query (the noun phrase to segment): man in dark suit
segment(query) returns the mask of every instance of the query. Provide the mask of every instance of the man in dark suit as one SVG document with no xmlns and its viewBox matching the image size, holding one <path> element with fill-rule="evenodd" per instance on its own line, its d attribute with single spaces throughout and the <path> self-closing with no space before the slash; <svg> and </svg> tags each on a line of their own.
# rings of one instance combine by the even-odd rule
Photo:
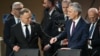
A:
<svg viewBox="0 0 100 56">
<path fill-rule="evenodd" d="M 3 38 L 4 36 L 4 41 L 6 45 L 6 56 L 9 56 L 11 54 L 12 50 L 10 47 L 9 38 L 10 40 L 10 32 L 12 25 L 17 24 L 19 22 L 16 20 L 19 20 L 19 10 L 25 6 L 20 2 L 14 2 L 12 5 L 12 9 L 11 14 L 7 19 L 6 23 L 5 21 L 4 30 L 4 34 Z"/>
<path fill-rule="evenodd" d="M 26 8 L 24 8 L 20 10 L 20 20 L 21 22 L 13 26 L 12 26 L 11 30 L 10 41 L 10 45 L 13 50 L 13 51 L 17 52 L 21 49 L 32 49 L 30 48 L 35 49 L 39 48 L 38 47 L 38 37 L 39 37 L 45 41 L 43 42 L 46 42 L 45 38 L 49 38 L 41 29 L 40 25 L 38 23 L 32 22 L 32 18 L 31 20 L 32 16 L 32 14 L 30 10 Z"/>
<path fill-rule="evenodd" d="M 44 13 L 44 17 L 41 23 L 42 27 L 42 28 L 47 35 L 48 33 L 48 35 L 53 37 L 59 34 L 61 32 L 58 31 L 59 25 L 58 19 L 59 21 L 58 16 L 61 14 L 56 10 L 55 5 L 55 0 L 43 0 L 43 7 L 45 8 Z M 57 47 L 54 45 L 48 47 L 52 47 L 50 49 L 45 51 L 44 54 L 46 56 L 52 56 L 58 48 L 58 45 Z M 44 46 L 46 46 L 45 44 Z M 46 49 L 45 47 L 44 49 Z M 48 39 L 48 41 L 49 41 L 49 40 Z M 47 43 L 47 45 L 48 45 L 48 44 Z"/>
<path fill-rule="evenodd" d="M 92 56 L 100 56 L 100 19 L 98 19 L 98 12 L 97 8 L 90 8 L 88 11 L 88 15 L 90 23 L 89 34 L 88 47 L 90 51 L 89 55 Z"/>
<path fill-rule="evenodd" d="M 65 22 L 69 22 L 67 21 L 71 19 L 69 19 L 67 13 L 68 15 L 67 11 L 68 12 L 67 10 L 69 5 L 71 2 L 70 0 L 62 0 L 61 4 L 62 4 L 63 15 L 62 13 L 58 18 L 59 20 L 58 19 L 59 25 L 59 31 L 63 32 L 65 29 Z M 66 47 L 67 46 L 65 42 L 67 39 L 65 37 L 65 39 L 58 42 L 57 41 L 58 46 L 60 43 L 61 48 L 64 47 Z"/>
<path fill-rule="evenodd" d="M 64 31 L 65 26 L 65 22 L 69 20 L 71 19 L 69 19 L 67 13 L 68 15 L 67 11 L 68 12 L 67 10 L 69 5 L 71 1 L 69 0 L 63 0 L 61 4 L 62 4 L 62 8 L 63 14 L 59 15 L 61 16 L 57 18 L 61 19 L 59 21 L 63 24 L 60 26 L 64 29 L 61 30 Z"/>
<path fill-rule="evenodd" d="M 66 36 L 68 40 L 66 43 L 67 43 L 67 49 L 81 49 L 82 51 L 81 52 L 81 56 L 87 56 L 87 46 L 88 32 L 88 25 L 81 16 L 81 14 L 82 10 L 80 5 L 78 4 L 80 3 L 74 2 L 72 4 L 71 2 L 68 8 L 68 15 L 71 20 L 70 20 L 67 22 L 66 23 L 65 31 L 59 35 L 54 38 L 53 37 L 50 41 L 51 44 L 55 43 L 58 39 L 58 41 L 65 38 Z"/>
</svg>

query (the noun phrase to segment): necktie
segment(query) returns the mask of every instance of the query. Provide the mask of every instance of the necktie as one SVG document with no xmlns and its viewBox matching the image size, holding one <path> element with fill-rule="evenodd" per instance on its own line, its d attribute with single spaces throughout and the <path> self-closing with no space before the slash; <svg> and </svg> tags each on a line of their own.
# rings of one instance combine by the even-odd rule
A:
<svg viewBox="0 0 100 56">
<path fill-rule="evenodd" d="M 20 21 L 19 17 L 17 20 L 17 23 L 21 22 Z"/>
<path fill-rule="evenodd" d="M 68 16 L 65 16 L 65 21 L 69 20 L 68 19 Z"/>
<path fill-rule="evenodd" d="M 72 29 L 72 35 L 75 29 L 75 22 L 73 20 L 72 24 L 73 22 Z"/>
<path fill-rule="evenodd" d="M 93 25 L 92 25 L 90 30 L 89 33 L 89 37 L 90 37 L 93 31 L 94 27 L 94 22 Z"/>
<path fill-rule="evenodd" d="M 26 40 L 30 41 L 29 40 L 29 34 L 28 25 L 25 25 L 26 29 L 25 28 L 26 36 Z"/>
</svg>

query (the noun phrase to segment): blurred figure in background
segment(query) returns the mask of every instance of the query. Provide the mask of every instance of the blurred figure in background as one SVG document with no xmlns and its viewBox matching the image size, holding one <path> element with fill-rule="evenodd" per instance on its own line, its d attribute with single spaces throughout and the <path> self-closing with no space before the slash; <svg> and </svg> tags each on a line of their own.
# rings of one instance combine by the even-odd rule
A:
<svg viewBox="0 0 100 56">
<path fill-rule="evenodd" d="M 10 32 L 12 25 L 19 23 L 20 19 L 19 18 L 19 11 L 24 7 L 23 3 L 19 2 L 14 2 L 12 5 L 11 14 L 12 15 L 8 17 L 6 23 L 5 21 L 4 29 L 3 38 L 4 36 L 4 41 L 6 45 L 6 56 L 9 56 L 11 54 L 12 50 L 10 46 L 8 45 L 10 45 L 9 41 L 10 37 Z"/>
<path fill-rule="evenodd" d="M 42 28 L 47 35 L 48 33 L 48 35 L 53 37 L 54 36 L 58 35 L 60 32 L 58 31 L 59 25 L 58 19 L 59 21 L 58 16 L 61 14 L 56 10 L 55 5 L 55 0 L 43 0 L 44 14 L 44 16 L 42 22 L 41 21 Z M 53 45 L 47 44 L 49 43 L 47 42 L 44 43 L 48 43 L 46 44 L 48 45 L 44 45 L 44 50 L 45 48 L 44 55 L 45 56 L 51 56 L 55 53 L 59 46 Z M 48 41 L 49 41 L 49 40 L 48 39 Z M 46 50 L 47 49 L 49 50 Z"/>
<path fill-rule="evenodd" d="M 62 7 L 62 0 L 55 0 L 55 5 L 56 9 L 59 13 L 63 14 Z"/>
<path fill-rule="evenodd" d="M 99 18 L 100 20 L 100 5 L 98 10 Z"/>
<path fill-rule="evenodd" d="M 88 42 L 89 54 L 91 56 L 100 56 L 100 19 L 98 19 L 98 12 L 97 8 L 90 8 L 88 11 L 88 16 L 90 24 L 89 33 L 89 38 Z"/>
</svg>

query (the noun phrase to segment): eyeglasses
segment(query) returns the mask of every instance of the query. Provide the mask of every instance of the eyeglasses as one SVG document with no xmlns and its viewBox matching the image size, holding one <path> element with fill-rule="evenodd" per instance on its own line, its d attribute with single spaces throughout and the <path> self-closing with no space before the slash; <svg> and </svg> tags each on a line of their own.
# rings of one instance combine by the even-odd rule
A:
<svg viewBox="0 0 100 56">
<path fill-rule="evenodd" d="M 15 10 L 21 10 L 23 8 L 15 8 Z"/>
</svg>

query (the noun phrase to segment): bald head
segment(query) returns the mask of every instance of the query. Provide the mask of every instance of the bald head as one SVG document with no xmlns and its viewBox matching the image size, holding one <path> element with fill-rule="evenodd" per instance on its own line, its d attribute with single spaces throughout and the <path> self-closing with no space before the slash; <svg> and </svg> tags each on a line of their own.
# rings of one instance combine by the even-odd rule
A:
<svg viewBox="0 0 100 56">
<path fill-rule="evenodd" d="M 66 2 L 70 3 L 72 1 L 70 0 L 62 0 L 62 2 Z"/>
<path fill-rule="evenodd" d="M 24 7 L 23 3 L 19 2 L 14 2 L 12 5 L 12 9 L 22 7 Z"/>
<path fill-rule="evenodd" d="M 98 19 L 98 12 L 97 8 L 90 8 L 88 11 L 88 17 L 90 22 L 93 23 L 97 21 Z"/>
<path fill-rule="evenodd" d="M 88 11 L 88 13 L 92 12 L 93 13 L 98 14 L 98 12 L 97 8 L 90 8 Z"/>
</svg>

